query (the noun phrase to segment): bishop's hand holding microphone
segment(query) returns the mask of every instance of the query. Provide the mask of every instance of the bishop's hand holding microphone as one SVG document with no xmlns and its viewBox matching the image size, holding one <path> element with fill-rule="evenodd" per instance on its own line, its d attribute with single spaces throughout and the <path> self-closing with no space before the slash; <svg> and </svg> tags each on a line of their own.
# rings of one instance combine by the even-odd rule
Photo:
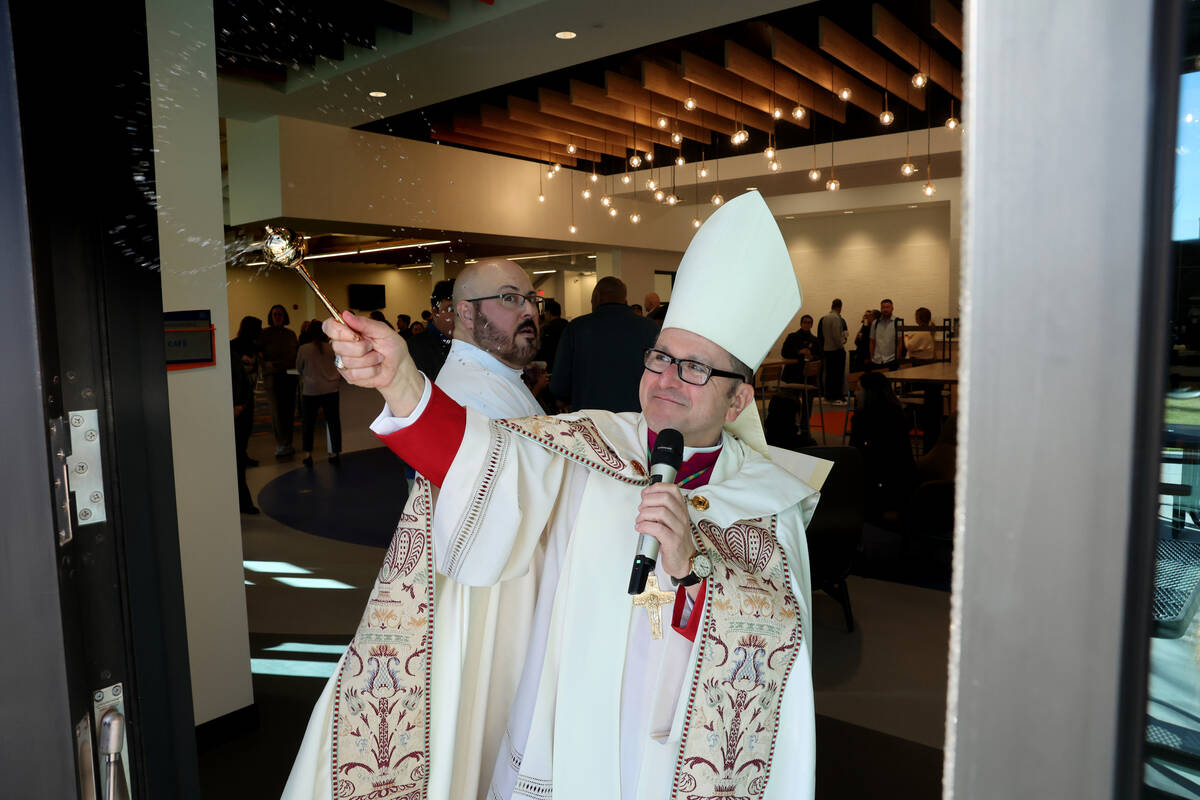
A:
<svg viewBox="0 0 1200 800">
<path fill-rule="evenodd" d="M 643 500 L 635 526 L 639 534 L 628 590 L 632 596 L 644 592 L 648 576 L 654 571 L 660 550 L 660 537 L 671 536 L 673 544 L 682 535 L 688 536 L 687 549 L 691 550 L 690 535 L 690 522 L 681 501 L 676 502 L 663 493 L 654 493 L 658 497 L 651 497 L 649 490 L 643 492 Z M 675 429 L 665 429 L 658 434 L 650 459 L 651 488 L 657 483 L 673 484 L 682 459 L 684 444 L 682 434 Z M 680 496 L 676 488 L 673 495 Z"/>
</svg>

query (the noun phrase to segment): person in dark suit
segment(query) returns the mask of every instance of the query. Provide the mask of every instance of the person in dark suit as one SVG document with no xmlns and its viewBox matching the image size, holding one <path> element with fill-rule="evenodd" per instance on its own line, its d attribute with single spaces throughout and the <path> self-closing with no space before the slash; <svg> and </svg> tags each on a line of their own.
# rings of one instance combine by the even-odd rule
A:
<svg viewBox="0 0 1200 800">
<path fill-rule="evenodd" d="M 568 401 L 573 409 L 600 409 L 614 412 L 641 411 L 638 390 L 644 368 L 644 350 L 653 346 L 659 332 L 659 326 L 648 319 L 635 315 L 626 303 L 628 289 L 618 277 L 607 276 L 598 280 L 591 298 L 592 312 L 572 320 L 566 327 L 560 340 L 551 376 L 550 390 L 559 400 Z"/>
<path fill-rule="evenodd" d="M 454 278 L 437 282 L 431 295 L 431 310 L 428 325 L 419 333 L 414 332 L 408 342 L 408 347 L 412 358 L 418 369 L 431 380 L 435 380 L 449 352 L 453 339 L 454 321 L 453 298 Z"/>
<path fill-rule="evenodd" d="M 568 325 L 568 321 L 562 318 L 562 311 L 561 306 L 556 300 L 547 298 L 544 305 L 544 316 L 541 326 L 541 344 L 539 350 L 535 356 L 535 360 L 545 362 L 547 369 L 553 367 L 559 342 L 563 333 Z"/>
</svg>

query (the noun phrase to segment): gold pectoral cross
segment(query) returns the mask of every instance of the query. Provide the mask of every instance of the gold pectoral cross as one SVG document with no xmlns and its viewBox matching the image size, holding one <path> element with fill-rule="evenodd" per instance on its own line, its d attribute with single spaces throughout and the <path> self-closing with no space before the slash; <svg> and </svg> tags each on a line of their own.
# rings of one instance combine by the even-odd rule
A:
<svg viewBox="0 0 1200 800">
<path fill-rule="evenodd" d="M 661 608 L 675 603 L 675 593 L 659 591 L 656 575 L 652 572 L 648 577 L 645 591 L 632 597 L 634 607 L 646 607 L 649 619 L 651 638 L 657 640 L 663 637 L 661 614 Z"/>
</svg>

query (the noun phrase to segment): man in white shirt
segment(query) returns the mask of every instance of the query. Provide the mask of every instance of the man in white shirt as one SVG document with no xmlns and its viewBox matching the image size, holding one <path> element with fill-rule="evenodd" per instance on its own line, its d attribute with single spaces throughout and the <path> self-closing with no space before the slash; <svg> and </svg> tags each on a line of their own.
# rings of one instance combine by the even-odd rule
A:
<svg viewBox="0 0 1200 800">
<path fill-rule="evenodd" d="M 883 299 L 880 304 L 880 318 L 873 323 L 870 330 L 870 355 L 871 369 L 895 370 L 897 367 L 903 345 L 898 335 L 895 319 L 893 317 L 894 305 L 891 299 Z"/>
<path fill-rule="evenodd" d="M 441 626 L 435 632 L 435 646 L 442 661 L 453 660 L 454 669 L 445 669 L 433 689 L 433 702 L 440 708 L 457 708 L 457 725 L 442 725 L 430 732 L 439 751 L 453 753 L 453 761 L 446 758 L 431 766 L 436 785 L 447 786 L 449 798 L 486 798 L 487 787 L 516 693 L 531 632 L 542 565 L 542 553 L 536 553 L 526 574 L 490 586 L 470 587 L 440 575 L 437 580 L 436 608 Z M 507 260 L 486 260 L 467 267 L 455 280 L 453 342 L 435 384 L 458 403 L 493 418 L 518 418 L 543 413 L 541 408 L 522 379 L 523 368 L 532 359 L 538 344 L 537 317 L 541 299 L 535 295 L 529 278 L 517 263 Z M 310 729 L 284 793 L 284 798 L 311 798 L 327 788 L 327 779 L 315 777 L 328 762 L 328 753 L 311 752 L 328 720 L 321 718 L 326 704 L 319 701 Z M 326 696 L 335 690 L 336 674 L 326 687 Z"/>
</svg>

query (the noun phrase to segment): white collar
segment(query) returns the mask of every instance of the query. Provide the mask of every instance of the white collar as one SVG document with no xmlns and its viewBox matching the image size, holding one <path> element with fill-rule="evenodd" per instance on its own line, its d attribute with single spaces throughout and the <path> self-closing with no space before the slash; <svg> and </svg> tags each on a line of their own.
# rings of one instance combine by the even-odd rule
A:
<svg viewBox="0 0 1200 800">
<path fill-rule="evenodd" d="M 514 381 L 520 380 L 523 370 L 511 367 L 503 363 L 492 354 L 473 344 L 464 340 L 454 339 L 451 346 L 450 355 L 455 355 L 466 360 L 473 361 L 486 370 L 503 375 Z"/>
<path fill-rule="evenodd" d="M 718 443 L 712 446 L 699 448 L 694 448 L 685 446 L 683 450 L 683 461 L 686 461 L 695 455 L 700 454 L 711 453 L 719 451 L 723 445 L 723 441 L 719 441 Z"/>
</svg>

